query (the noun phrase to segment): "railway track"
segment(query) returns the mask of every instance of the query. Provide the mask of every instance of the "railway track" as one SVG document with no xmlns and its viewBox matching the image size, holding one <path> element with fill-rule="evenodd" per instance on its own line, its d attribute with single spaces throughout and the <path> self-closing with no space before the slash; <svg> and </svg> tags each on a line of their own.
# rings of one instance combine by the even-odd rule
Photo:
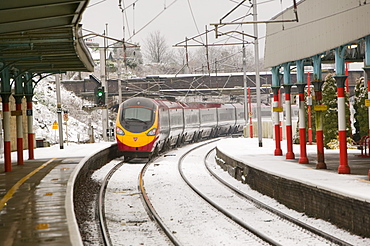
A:
<svg viewBox="0 0 370 246">
<path fill-rule="evenodd" d="M 101 228 L 105 227 L 108 232 L 102 232 L 101 235 L 108 235 L 104 245 L 125 245 L 133 243 L 137 246 L 141 243 L 153 245 L 299 245 L 352 245 L 344 241 L 289 216 L 259 201 L 222 180 L 213 169 L 215 140 L 189 145 L 161 156 L 149 163 L 123 163 L 107 174 L 105 180 L 109 181 L 108 185 L 103 183 L 101 194 L 105 194 L 102 215 L 103 220 Z M 122 228 L 117 231 L 117 227 Z"/>
<path fill-rule="evenodd" d="M 292 223 L 298 227 L 300 227 L 333 243 L 337 245 L 346 246 L 353 245 L 344 241 L 334 236 L 324 232 L 321 230 L 314 227 L 280 211 L 271 206 L 268 205 L 256 199 L 252 196 L 244 192 L 233 186 L 222 178 L 215 172 L 214 172 L 209 164 L 210 163 L 210 159 L 214 161 L 215 153 L 215 149 L 211 149 L 206 155 L 204 163 L 206 168 L 211 175 L 221 183 L 240 196 L 251 202 L 261 209 L 263 209 L 283 219 Z M 209 158 L 212 152 L 214 154 L 213 158 Z"/>
<path fill-rule="evenodd" d="M 204 168 L 200 168 L 195 164 L 196 162 L 191 156 L 197 156 L 197 154 L 206 152 L 201 148 L 197 148 L 191 150 L 181 158 L 178 165 L 179 171 L 187 184 L 200 196 L 206 201 L 223 214 L 270 245 L 292 245 L 296 244 L 303 245 L 336 245 L 349 246 L 350 244 L 332 235 L 322 232 L 321 230 L 295 219 L 272 207 L 257 200 L 236 188 L 230 185 L 219 177 L 211 169 L 208 164 L 210 154 L 213 150 L 208 151 L 203 160 L 204 165 L 210 174 L 218 180 L 219 186 L 214 182 L 206 172 Z M 191 170 L 188 174 L 189 178 L 187 178 L 184 169 L 187 164 L 187 170 Z M 230 195 L 226 195 L 225 187 L 230 190 Z M 195 175 L 194 170 L 196 170 L 198 177 L 192 180 Z M 202 175 L 201 179 L 198 175 Z"/>
<path fill-rule="evenodd" d="M 110 169 L 106 174 L 103 179 L 97 200 L 97 209 L 96 213 L 98 218 L 100 242 L 104 246 L 117 245 L 128 245 L 126 244 L 135 245 L 147 244 L 150 245 L 171 245 L 171 243 L 164 235 L 156 224 L 152 221 L 153 215 L 143 206 L 142 197 L 138 183 L 140 183 L 141 175 L 151 162 L 143 163 L 121 162 Z"/>
<path fill-rule="evenodd" d="M 120 163 L 116 165 L 111 169 L 109 171 L 103 180 L 98 194 L 96 204 L 97 204 L 96 209 L 97 209 L 96 213 L 98 217 L 99 233 L 100 237 L 102 241 L 103 245 L 110 246 L 112 245 L 107 226 L 105 215 L 105 196 L 107 188 L 108 182 L 111 177 L 123 164 L 123 162 L 120 162 Z"/>
</svg>

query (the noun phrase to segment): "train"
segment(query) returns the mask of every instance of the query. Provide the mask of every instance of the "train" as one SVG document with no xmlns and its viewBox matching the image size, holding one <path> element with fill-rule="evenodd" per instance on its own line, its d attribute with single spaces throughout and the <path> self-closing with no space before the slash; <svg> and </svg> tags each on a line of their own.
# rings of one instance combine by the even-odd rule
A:
<svg viewBox="0 0 370 246">
<path fill-rule="evenodd" d="M 242 103 L 184 103 L 166 99 L 157 99 L 142 97 L 133 97 L 120 104 L 117 115 L 115 132 L 118 149 L 127 161 L 134 158 L 151 158 L 163 152 L 175 147 L 179 147 L 186 143 L 196 142 L 205 139 L 231 134 L 238 134 L 242 133 L 245 123 L 244 106 Z"/>
</svg>

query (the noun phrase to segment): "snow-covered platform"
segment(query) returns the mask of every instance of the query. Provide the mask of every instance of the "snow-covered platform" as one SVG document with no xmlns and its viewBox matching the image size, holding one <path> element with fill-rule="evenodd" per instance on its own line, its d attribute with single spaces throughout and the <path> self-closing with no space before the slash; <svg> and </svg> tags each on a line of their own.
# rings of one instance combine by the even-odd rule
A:
<svg viewBox="0 0 370 246">
<path fill-rule="evenodd" d="M 351 174 L 338 174 L 337 170 L 339 165 L 339 150 L 325 150 L 325 161 L 327 169 L 316 169 L 316 145 L 307 145 L 307 151 L 310 164 L 299 164 L 299 145 L 294 145 L 295 160 L 288 160 L 284 156 L 274 156 L 275 142 L 271 139 L 262 139 L 263 147 L 258 147 L 258 139 L 240 138 L 222 139 L 217 145 L 217 162 L 234 177 L 248 184 L 254 189 L 274 198 L 289 207 L 305 213 L 310 216 L 321 218 L 327 220 L 357 234 L 370 237 L 370 181 L 368 181 L 368 171 L 370 167 L 370 158 L 359 157 L 361 151 L 348 149 L 348 163 L 351 169 Z M 283 140 L 282 145 L 283 153 L 286 148 L 286 144 Z"/>
<path fill-rule="evenodd" d="M 68 191 L 69 181 L 75 170 L 83 160 L 101 150 L 109 147 L 113 143 L 98 143 L 94 144 L 73 144 L 65 145 L 64 149 L 60 149 L 58 145 L 46 148 L 41 148 L 35 149 L 35 160 L 26 160 L 24 165 L 17 165 L 17 152 L 12 153 L 12 160 L 13 164 L 11 172 L 4 172 L 3 166 L 4 160 L 0 158 L 0 245 L 71 245 L 71 241 L 79 237 L 78 228 L 74 230 L 70 229 L 77 225 L 74 220 L 73 212 L 72 199 L 72 195 L 67 193 Z M 24 153 L 25 160 L 27 157 L 27 150 Z"/>
</svg>

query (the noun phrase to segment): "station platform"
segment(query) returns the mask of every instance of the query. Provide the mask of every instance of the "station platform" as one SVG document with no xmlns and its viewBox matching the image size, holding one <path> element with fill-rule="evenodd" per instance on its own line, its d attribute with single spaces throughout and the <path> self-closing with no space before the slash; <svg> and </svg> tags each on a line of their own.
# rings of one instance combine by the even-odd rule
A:
<svg viewBox="0 0 370 246">
<path fill-rule="evenodd" d="M 218 163 L 234 177 L 248 184 L 254 189 L 277 200 L 288 207 L 298 211 L 303 212 L 310 216 L 330 221 L 338 226 L 358 235 L 370 238 L 370 183 L 368 175 L 370 167 L 370 158 L 360 157 L 361 151 L 357 149 L 348 149 L 348 163 L 351 174 L 338 174 L 339 160 L 339 149 L 324 150 L 325 162 L 328 169 L 316 169 L 317 151 L 317 145 L 307 145 L 307 154 L 310 164 L 299 164 L 300 145 L 294 145 L 293 150 L 296 159 L 286 159 L 286 141 L 281 141 L 281 147 L 284 156 L 274 156 L 275 141 L 271 139 L 262 139 L 263 147 L 259 147 L 257 138 L 231 138 L 221 140 L 217 143 L 216 154 L 219 159 Z"/>
<path fill-rule="evenodd" d="M 12 172 L 4 172 L 3 166 L 4 160 L 0 158 L 0 246 L 20 245 L 24 246 L 31 245 L 71 245 L 71 239 L 75 232 L 71 231 L 69 224 L 74 222 L 67 217 L 66 199 L 67 185 L 69 179 L 75 168 L 82 159 L 110 145 L 110 143 L 99 143 L 95 144 L 69 144 L 62 149 L 57 145 L 51 147 L 35 149 L 35 160 L 27 160 L 28 152 L 24 150 L 24 165 L 17 165 L 16 160 L 17 156 L 15 152 L 12 155 Z"/>
</svg>

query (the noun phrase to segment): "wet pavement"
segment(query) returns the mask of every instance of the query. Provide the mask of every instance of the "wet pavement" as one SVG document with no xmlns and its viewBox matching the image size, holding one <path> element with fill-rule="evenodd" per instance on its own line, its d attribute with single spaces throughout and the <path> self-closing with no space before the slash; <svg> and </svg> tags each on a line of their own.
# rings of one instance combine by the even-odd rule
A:
<svg viewBox="0 0 370 246">
<path fill-rule="evenodd" d="M 0 214 L 0 245 L 23 245 L 71 245 L 67 223 L 65 207 L 66 192 L 68 179 L 76 166 L 83 157 L 71 157 L 69 158 L 43 159 L 25 161 L 24 166 L 18 166 L 13 163 L 13 168 L 12 172 L 0 173 Z"/>
</svg>

